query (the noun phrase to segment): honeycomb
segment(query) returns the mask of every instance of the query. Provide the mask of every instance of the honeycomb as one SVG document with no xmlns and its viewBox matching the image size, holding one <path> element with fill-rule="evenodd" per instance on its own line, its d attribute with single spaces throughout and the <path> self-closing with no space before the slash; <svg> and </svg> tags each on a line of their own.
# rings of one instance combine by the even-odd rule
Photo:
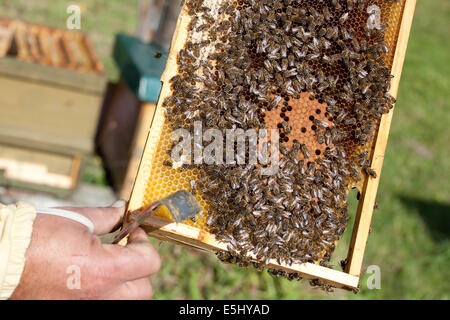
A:
<svg viewBox="0 0 450 320">
<path fill-rule="evenodd" d="M 313 161 L 321 158 L 333 146 L 319 143 L 316 135 L 317 127 L 315 121 L 320 120 L 326 122 L 330 129 L 335 128 L 348 133 L 341 144 L 348 157 L 355 157 L 363 152 L 368 151 L 370 160 L 377 129 L 380 119 L 371 115 L 367 115 L 375 124 L 374 136 L 364 145 L 358 144 L 353 137 L 361 126 L 359 122 L 349 123 L 338 121 L 336 115 L 331 116 L 327 109 L 328 105 L 324 96 L 321 91 L 309 92 L 305 90 L 299 93 L 298 98 L 284 96 L 276 108 L 267 108 L 267 104 L 256 100 L 247 93 L 244 97 L 259 105 L 258 118 L 264 122 L 266 128 L 277 128 L 281 130 L 280 139 L 288 148 L 292 148 L 294 142 L 299 141 L 306 145 L 311 154 L 308 161 Z M 171 148 L 173 142 L 171 138 L 172 125 L 167 119 L 163 118 L 162 122 L 157 124 L 158 128 L 153 130 L 160 130 L 159 139 L 155 144 L 150 145 L 151 161 L 148 174 L 149 178 L 146 185 L 143 206 L 168 195 L 179 189 L 191 190 L 190 182 L 198 180 L 201 176 L 197 169 L 171 167 L 171 159 L 168 152 Z M 384 32 L 384 42 L 389 50 L 384 55 L 386 66 L 390 71 L 393 62 L 402 14 L 405 4 L 405 0 L 399 1 L 373 0 L 364 2 L 368 5 L 376 4 L 381 10 L 381 23 L 389 25 Z M 314 70 L 324 70 L 328 76 L 340 79 L 332 94 L 338 95 L 346 90 L 341 84 L 349 80 L 348 75 L 343 65 L 336 64 L 331 67 L 323 67 L 321 62 L 315 65 L 312 61 L 311 65 Z M 202 208 L 202 212 L 193 219 L 183 223 L 207 231 L 212 231 L 207 224 L 210 205 L 203 194 L 198 190 L 195 195 Z M 355 38 L 362 38 L 364 34 L 364 29 L 367 19 L 366 11 L 361 12 L 355 9 L 349 13 L 345 26 L 355 31 Z M 211 43 L 206 43 L 200 52 L 200 59 L 207 56 L 213 49 L 213 45 L 221 42 L 226 44 L 228 39 L 212 39 Z M 346 192 L 355 187 L 360 188 L 368 176 L 364 175 L 362 181 L 349 178 L 346 188 Z M 187 37 L 191 40 L 205 41 L 205 35 L 198 30 L 191 30 Z M 209 6 L 213 14 L 217 15 L 218 9 L 224 0 L 215 2 L 204 1 L 205 6 Z M 255 48 L 251 48 L 250 56 L 255 64 L 261 64 L 262 59 Z M 336 106 L 341 110 L 351 112 L 352 106 L 339 100 Z M 306 6 L 318 9 L 323 5 L 321 1 L 306 1 Z M 162 208 L 156 215 L 170 220 L 171 216 Z M 249 4 L 245 1 L 237 1 L 236 9 L 243 10 Z M 289 133 L 283 132 L 282 125 L 283 121 L 287 122 L 291 129 Z M 326 53 L 330 56 L 336 54 L 335 48 L 331 47 Z M 331 26 L 336 25 L 338 17 L 334 17 L 327 25 Z M 299 153 L 298 160 L 304 160 L 303 153 Z M 221 21 L 218 17 L 215 22 L 218 26 Z M 183 118 L 185 125 L 187 120 Z"/>
<path fill-rule="evenodd" d="M 169 195 L 178 190 L 191 190 L 189 181 L 198 179 L 198 170 L 185 169 L 183 172 L 181 168 L 173 168 L 164 165 L 164 161 L 171 161 L 170 155 L 165 151 L 169 150 L 172 143 L 170 123 L 165 122 L 163 125 L 161 138 L 157 146 L 150 176 L 151 178 L 146 189 L 144 206 Z M 202 210 L 194 219 L 183 222 L 185 224 L 205 229 L 207 217 L 205 213 L 208 212 L 209 206 L 200 193 L 194 196 L 201 206 Z M 163 206 L 154 215 L 171 220 L 173 219 L 170 214 Z"/>
<path fill-rule="evenodd" d="M 190 190 L 189 181 L 194 180 L 198 178 L 198 171 L 189 169 L 183 171 L 179 168 L 174 169 L 164 165 L 164 161 L 171 161 L 170 156 L 165 152 L 170 149 L 172 143 L 170 123 L 166 120 L 163 126 L 159 142 L 152 151 L 154 157 L 144 198 L 143 206 L 169 195 L 174 192 L 181 189 Z M 324 146 L 317 143 L 311 128 L 311 122 L 305 119 L 312 116 L 318 118 L 317 110 L 320 110 L 320 119 L 325 120 L 332 120 L 326 118 L 326 104 L 322 103 L 315 99 L 312 101 L 306 93 L 302 93 L 302 97 L 297 101 L 291 103 L 293 110 L 290 119 L 298 119 L 298 122 L 291 124 L 294 129 L 293 139 L 306 139 L 311 150 L 323 152 Z M 381 11 L 381 19 L 382 23 L 387 23 L 389 27 L 385 32 L 385 41 L 390 51 L 385 56 L 387 66 L 391 69 L 394 57 L 396 42 L 398 36 L 405 0 L 397 2 L 386 2 L 382 0 L 371 1 L 380 7 Z M 199 192 L 195 197 L 202 207 L 202 213 L 196 216 L 196 222 L 188 221 L 183 223 L 208 231 L 206 224 L 208 208 L 208 204 L 204 200 Z M 279 107 L 266 115 L 267 126 L 274 128 L 278 123 L 277 118 L 282 111 Z M 362 15 L 353 15 L 348 18 L 352 20 L 351 25 L 356 29 L 357 27 L 365 24 L 367 17 Z M 156 215 L 167 219 L 171 219 L 170 214 L 162 209 Z M 371 150 L 372 144 L 363 148 L 357 147 L 358 151 Z M 310 1 L 310 6 L 315 6 L 315 1 Z M 359 184 L 355 183 L 352 187 L 362 185 L 363 181 Z M 306 128 L 307 132 L 302 134 L 302 128 Z M 341 70 L 333 70 L 338 75 Z M 287 145 L 292 146 L 292 139 Z"/>
<path fill-rule="evenodd" d="M 326 148 L 326 144 L 319 144 L 315 135 L 317 127 L 314 123 L 314 119 L 325 121 L 332 127 L 331 119 L 327 118 L 326 113 L 326 103 L 319 103 L 316 99 L 312 99 L 308 93 L 302 92 L 299 99 L 293 99 L 288 102 L 283 102 L 280 108 L 273 109 L 265 113 L 265 123 L 268 128 L 282 128 L 280 121 L 287 120 L 288 124 L 292 127 L 292 131 L 287 136 L 283 131 L 280 135 L 280 139 L 285 139 L 285 144 L 289 149 L 292 148 L 293 141 L 300 141 L 306 145 L 311 154 L 309 161 L 317 160 L 322 155 Z M 298 160 L 305 160 L 303 154 L 299 152 Z"/>
</svg>

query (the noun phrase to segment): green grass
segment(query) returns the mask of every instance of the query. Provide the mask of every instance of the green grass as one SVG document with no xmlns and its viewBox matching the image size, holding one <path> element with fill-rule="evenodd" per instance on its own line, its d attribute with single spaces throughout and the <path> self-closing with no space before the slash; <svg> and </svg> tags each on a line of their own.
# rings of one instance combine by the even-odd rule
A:
<svg viewBox="0 0 450 320">
<path fill-rule="evenodd" d="M 417 7 L 402 76 L 399 93 L 377 198 L 381 208 L 374 213 L 372 228 L 364 260 L 363 272 L 370 265 L 378 265 L 381 269 L 381 290 L 369 290 L 366 285 L 368 275 L 364 275 L 361 281 L 361 292 L 357 295 L 339 290 L 329 295 L 311 287 L 306 281 L 292 282 L 257 271 L 219 263 L 215 257 L 169 244 L 154 241 L 163 259 L 162 271 L 153 279 L 155 299 L 312 299 L 450 299 L 450 154 L 450 106 L 448 102 L 450 91 L 449 67 L 450 47 L 450 2 L 446 0 L 419 0 Z M 110 53 L 114 34 L 120 31 L 132 33 L 135 29 L 137 1 L 111 0 L 105 1 L 85 0 L 79 2 L 85 5 L 82 17 L 82 27 L 90 36 L 100 57 L 104 62 L 110 79 L 117 79 L 117 71 L 113 64 Z M 10 0 L 0 0 L 0 11 L 2 16 L 19 17 L 64 28 L 66 16 L 65 9 L 67 2 L 58 0 L 46 1 Z M 345 257 L 350 235 L 349 230 L 340 242 L 333 258 L 334 263 Z M 350 198 L 352 213 L 357 209 L 354 193 Z M 90 177 L 90 181 L 102 181 L 101 178 Z"/>
</svg>

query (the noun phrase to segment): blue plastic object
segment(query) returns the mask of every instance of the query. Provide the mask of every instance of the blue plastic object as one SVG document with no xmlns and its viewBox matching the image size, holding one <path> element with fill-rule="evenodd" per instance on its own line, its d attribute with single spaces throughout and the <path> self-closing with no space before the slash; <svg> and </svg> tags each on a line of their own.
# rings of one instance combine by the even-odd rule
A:
<svg viewBox="0 0 450 320">
<path fill-rule="evenodd" d="M 113 54 L 114 59 L 120 71 L 121 77 L 140 100 L 146 102 L 157 102 L 161 88 L 161 83 L 160 78 L 164 70 L 169 53 L 157 45 L 153 44 L 146 44 L 142 42 L 137 38 L 126 34 L 117 34 Z"/>
</svg>

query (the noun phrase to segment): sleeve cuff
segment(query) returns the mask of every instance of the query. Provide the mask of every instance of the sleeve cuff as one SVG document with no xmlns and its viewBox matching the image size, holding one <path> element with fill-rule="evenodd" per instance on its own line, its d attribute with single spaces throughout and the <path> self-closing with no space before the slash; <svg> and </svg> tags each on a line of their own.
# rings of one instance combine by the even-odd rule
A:
<svg viewBox="0 0 450 320">
<path fill-rule="evenodd" d="M 24 268 L 26 251 L 30 244 L 34 220 L 36 216 L 36 211 L 34 207 L 22 202 L 12 205 L 4 206 L 0 204 L 0 260 L 2 260 L 0 263 L 0 299 L 8 299 L 12 294 L 18 285 Z"/>
</svg>

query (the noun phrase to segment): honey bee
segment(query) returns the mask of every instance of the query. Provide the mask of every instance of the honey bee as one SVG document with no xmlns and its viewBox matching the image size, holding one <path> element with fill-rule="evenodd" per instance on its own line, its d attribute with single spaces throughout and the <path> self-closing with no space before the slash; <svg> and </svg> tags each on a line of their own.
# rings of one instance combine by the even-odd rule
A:
<svg viewBox="0 0 450 320">
<path fill-rule="evenodd" d="M 194 180 L 190 180 L 189 183 L 191 191 L 192 194 L 195 195 L 196 195 L 196 181 Z"/>
<path fill-rule="evenodd" d="M 345 271 L 346 267 L 348 263 L 348 259 L 345 259 L 340 261 L 340 265 L 343 271 Z"/>
<path fill-rule="evenodd" d="M 351 11 L 352 9 L 353 11 L 354 4 L 358 1 L 354 0 L 347 0 L 347 10 Z"/>
<path fill-rule="evenodd" d="M 321 144 L 323 144 L 325 141 L 325 135 L 318 131 L 316 131 L 315 135 L 316 135 L 318 143 Z"/>
<path fill-rule="evenodd" d="M 356 120 L 356 119 L 352 117 L 353 118 L 348 118 L 344 119 L 344 124 L 348 126 L 353 125 L 355 125 L 357 121 Z"/>
<path fill-rule="evenodd" d="M 325 129 L 329 127 L 329 126 L 328 122 L 322 120 L 316 119 L 313 120 L 313 121 L 318 127 L 323 128 Z"/>
<path fill-rule="evenodd" d="M 342 7 L 339 1 L 340 0 L 331 0 L 331 3 L 336 10 L 340 10 Z"/>
<path fill-rule="evenodd" d="M 305 144 L 301 144 L 300 147 L 300 149 L 302 153 L 305 158 L 309 158 L 310 157 L 310 153 L 306 145 Z"/>
<path fill-rule="evenodd" d="M 375 171 L 371 168 L 367 166 L 366 167 L 365 165 L 364 170 L 366 173 L 367 174 L 371 177 L 375 179 L 376 177 L 377 179 L 377 175 Z"/>
<path fill-rule="evenodd" d="M 333 17 L 333 16 L 330 12 L 329 8 L 326 6 L 324 6 L 323 10 L 323 14 L 326 21 L 330 21 Z"/>
<path fill-rule="evenodd" d="M 168 160 L 164 160 L 163 163 L 164 166 L 171 167 L 173 166 L 172 162 Z"/>
<path fill-rule="evenodd" d="M 336 27 L 328 27 L 326 32 L 325 34 L 325 38 L 329 40 L 336 40 L 338 36 L 339 32 L 339 29 Z"/>
<path fill-rule="evenodd" d="M 344 24 L 347 20 L 349 16 L 349 14 L 350 13 L 346 12 L 339 18 L 339 23 L 342 24 Z"/>
</svg>

